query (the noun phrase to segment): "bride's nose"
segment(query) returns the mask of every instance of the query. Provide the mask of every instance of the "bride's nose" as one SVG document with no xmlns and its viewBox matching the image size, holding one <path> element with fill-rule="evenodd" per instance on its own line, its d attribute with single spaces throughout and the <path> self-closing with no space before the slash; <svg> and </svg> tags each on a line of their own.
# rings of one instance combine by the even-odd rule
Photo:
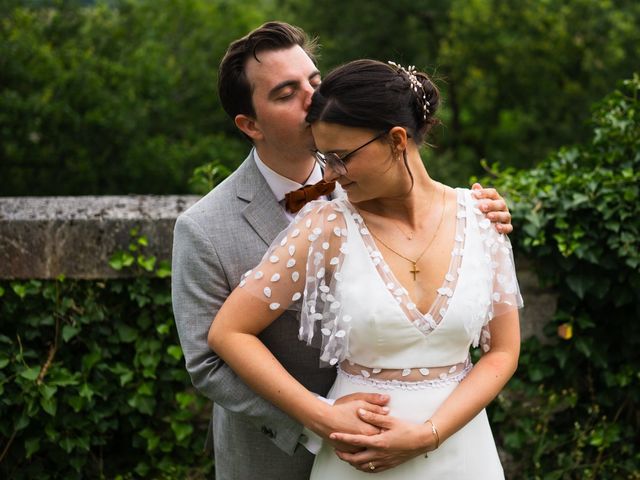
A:
<svg viewBox="0 0 640 480">
<path fill-rule="evenodd" d="M 323 174 L 323 178 L 325 182 L 329 182 L 337 180 L 340 176 L 328 163 L 324 168 Z"/>
</svg>

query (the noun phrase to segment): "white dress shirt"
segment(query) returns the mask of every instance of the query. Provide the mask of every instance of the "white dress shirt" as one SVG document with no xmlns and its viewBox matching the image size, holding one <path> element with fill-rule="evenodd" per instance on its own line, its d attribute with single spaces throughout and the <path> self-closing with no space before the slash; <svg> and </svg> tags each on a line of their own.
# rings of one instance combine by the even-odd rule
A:
<svg viewBox="0 0 640 480">
<path fill-rule="evenodd" d="M 300 188 L 305 185 L 312 185 L 322 180 L 323 174 L 319 165 L 316 162 L 311 173 L 303 185 L 299 183 L 283 176 L 273 170 L 264 163 L 260 158 L 254 147 L 253 154 L 257 168 L 264 177 L 279 203 L 284 207 L 284 201 L 286 193 Z M 285 210 L 285 213 L 290 222 L 296 215 Z"/>
</svg>

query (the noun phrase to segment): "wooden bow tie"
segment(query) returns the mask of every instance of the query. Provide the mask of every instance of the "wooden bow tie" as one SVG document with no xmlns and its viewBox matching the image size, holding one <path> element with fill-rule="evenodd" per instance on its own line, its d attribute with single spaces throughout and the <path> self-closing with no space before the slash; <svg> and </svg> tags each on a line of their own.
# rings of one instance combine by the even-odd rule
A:
<svg viewBox="0 0 640 480">
<path fill-rule="evenodd" d="M 298 212 L 301 209 L 309 202 L 318 198 L 321 196 L 330 194 L 335 189 L 335 182 L 326 182 L 323 180 L 313 185 L 307 185 L 297 190 L 289 192 L 285 196 L 285 207 L 289 212 L 294 213 Z"/>
</svg>

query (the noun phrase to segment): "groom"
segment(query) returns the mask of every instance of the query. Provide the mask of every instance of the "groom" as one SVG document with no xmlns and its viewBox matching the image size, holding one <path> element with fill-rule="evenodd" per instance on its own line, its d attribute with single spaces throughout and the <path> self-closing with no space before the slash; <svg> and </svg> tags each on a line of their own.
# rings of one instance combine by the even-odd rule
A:
<svg viewBox="0 0 640 480">
<path fill-rule="evenodd" d="M 242 274 L 257 264 L 272 241 L 294 216 L 283 208 L 285 193 L 321 180 L 322 174 L 311 153 L 314 143 L 305 118 L 313 92 L 320 82 L 320 74 L 314 62 L 314 45 L 299 28 L 283 23 L 271 21 L 231 44 L 220 65 L 218 88 L 223 108 L 254 147 L 237 171 L 178 218 L 174 233 L 172 291 L 173 307 L 187 369 L 196 388 L 214 402 L 212 429 L 217 480 L 242 480 L 251 478 L 297 480 L 307 479 L 321 439 L 281 411 L 252 392 L 207 345 L 207 335 L 211 322 L 227 296 L 239 282 Z M 334 369 L 319 369 L 318 351 L 297 340 L 298 324 L 295 312 L 286 312 L 261 334 L 260 338 L 290 373 L 308 389 L 322 396 L 326 394 L 335 377 Z M 341 398 L 335 402 L 348 403 L 354 410 L 353 420 L 343 426 L 345 431 L 357 431 L 367 434 L 377 433 L 378 429 L 360 420 L 355 412 L 362 406 L 384 405 L 389 399 L 379 395 L 362 393 Z M 506 224 L 498 226 L 507 234 L 511 229 L 509 214 L 503 201 L 493 190 L 486 189 L 483 194 L 495 220 Z M 338 445 L 346 451 L 350 446 Z"/>
</svg>

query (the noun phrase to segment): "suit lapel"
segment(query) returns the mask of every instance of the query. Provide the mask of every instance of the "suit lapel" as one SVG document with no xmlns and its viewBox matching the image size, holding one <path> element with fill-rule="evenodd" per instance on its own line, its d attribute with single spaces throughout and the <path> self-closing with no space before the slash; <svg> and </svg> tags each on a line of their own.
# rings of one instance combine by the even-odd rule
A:
<svg viewBox="0 0 640 480">
<path fill-rule="evenodd" d="M 237 197 L 248 202 L 242 213 L 245 219 L 262 239 L 266 245 L 270 245 L 279 233 L 288 226 L 289 222 L 281 206 L 277 201 L 266 181 L 258 169 L 252 152 L 244 163 L 240 181 L 237 188 Z"/>
</svg>

